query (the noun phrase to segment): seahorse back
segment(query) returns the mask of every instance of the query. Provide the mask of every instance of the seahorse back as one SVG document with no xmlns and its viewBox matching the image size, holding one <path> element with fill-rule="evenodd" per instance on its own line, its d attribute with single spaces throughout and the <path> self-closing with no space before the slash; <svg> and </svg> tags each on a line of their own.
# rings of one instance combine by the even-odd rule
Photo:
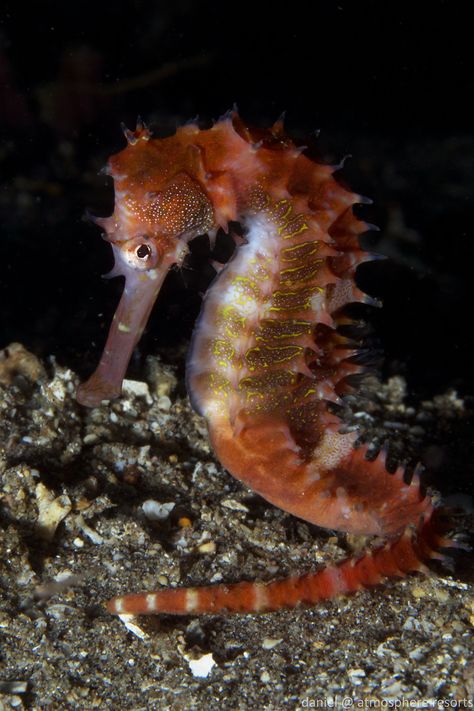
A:
<svg viewBox="0 0 474 711">
<path fill-rule="evenodd" d="M 294 430 L 301 427 L 300 439 L 311 446 L 317 438 L 309 412 L 312 408 L 321 412 L 321 399 L 337 399 L 335 389 L 338 382 L 358 368 L 344 361 L 354 354 L 342 337 L 330 333 L 337 324 L 337 313 L 346 303 L 365 300 L 365 296 L 356 288 L 353 276 L 356 267 L 366 256 L 357 245 L 357 235 L 366 230 L 366 225 L 354 217 L 351 208 L 360 198 L 340 186 L 334 178 L 334 168 L 312 162 L 282 134 L 280 125 L 272 131 L 258 132 L 259 142 L 248 144 L 240 151 L 251 155 L 251 159 L 226 162 L 227 179 L 235 188 L 237 208 L 235 216 L 246 228 L 246 240 L 206 295 L 202 314 L 196 326 L 194 342 L 189 359 L 188 385 L 193 402 L 204 413 L 228 407 L 233 421 L 240 411 L 260 413 L 285 409 Z M 307 415 L 303 419 L 297 414 L 302 404 Z M 258 138 L 247 130 L 246 139 L 251 140 Z"/>
<path fill-rule="evenodd" d="M 383 461 L 372 465 L 364 459 L 366 448 L 354 454 L 355 434 L 339 435 L 340 421 L 327 410 L 328 401 L 337 402 L 348 377 L 360 369 L 352 360 L 358 351 L 337 330 L 344 305 L 366 299 L 355 283 L 355 270 L 368 256 L 359 246 L 359 236 L 368 226 L 354 216 L 352 208 L 361 198 L 342 187 L 334 177 L 335 168 L 314 163 L 277 130 L 253 136 L 236 127 L 251 148 L 253 158 L 250 175 L 242 168 L 248 161 L 227 164 L 229 179 L 237 187 L 237 218 L 244 227 L 246 244 L 241 245 L 207 292 L 195 330 L 187 368 L 188 388 L 194 405 L 207 419 L 212 445 L 219 459 L 233 474 L 278 506 L 318 525 L 365 533 L 394 534 L 429 510 L 429 503 L 420 493 L 417 481 L 408 486 L 401 476 L 388 476 Z M 404 500 L 402 512 L 397 504 Z"/>
</svg>

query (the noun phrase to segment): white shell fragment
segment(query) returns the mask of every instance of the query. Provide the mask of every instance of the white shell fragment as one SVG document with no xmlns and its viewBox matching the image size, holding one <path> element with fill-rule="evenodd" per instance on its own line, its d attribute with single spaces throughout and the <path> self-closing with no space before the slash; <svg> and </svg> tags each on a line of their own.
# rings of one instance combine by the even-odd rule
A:
<svg viewBox="0 0 474 711">
<path fill-rule="evenodd" d="M 36 487 L 35 492 L 37 500 L 38 511 L 37 528 L 39 535 L 46 540 L 52 540 L 59 524 L 70 512 L 72 507 L 70 497 L 63 495 L 55 498 L 53 493 L 45 486 L 40 482 Z"/>
<path fill-rule="evenodd" d="M 149 635 L 141 628 L 135 622 L 136 618 L 134 615 L 128 614 L 122 614 L 118 616 L 128 631 L 129 631 L 137 637 L 142 640 L 147 639 Z"/>
<path fill-rule="evenodd" d="M 148 405 L 152 405 L 153 400 L 150 394 L 149 388 L 147 383 L 142 381 L 137 381 L 128 379 L 124 379 L 122 385 L 122 393 L 126 395 L 136 397 L 140 397 L 144 398 Z"/>
<path fill-rule="evenodd" d="M 225 499 L 220 502 L 222 506 L 231 510 L 240 511 L 247 513 L 249 512 L 249 508 L 239 501 L 232 499 Z"/>
<path fill-rule="evenodd" d="M 189 656 L 185 655 L 185 657 L 189 665 L 191 672 L 194 677 L 203 678 L 208 677 L 212 669 L 216 664 L 216 663 L 211 652 L 200 657 L 192 660 Z"/>
<path fill-rule="evenodd" d="M 154 521 L 165 521 L 175 506 L 175 502 L 169 502 L 161 503 L 151 499 L 148 499 L 142 505 L 142 510 L 147 519 Z"/>
<path fill-rule="evenodd" d="M 216 663 L 211 652 L 199 655 L 197 650 L 188 651 L 185 644 L 184 637 L 180 635 L 178 638 L 178 651 L 188 664 L 190 668 L 192 675 L 197 678 L 204 678 L 208 677 Z"/>
</svg>

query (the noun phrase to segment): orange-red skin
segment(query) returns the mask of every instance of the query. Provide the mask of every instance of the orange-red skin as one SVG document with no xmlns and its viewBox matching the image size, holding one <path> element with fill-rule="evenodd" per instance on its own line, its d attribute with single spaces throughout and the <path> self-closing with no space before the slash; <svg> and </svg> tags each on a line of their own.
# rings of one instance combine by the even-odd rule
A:
<svg viewBox="0 0 474 711">
<path fill-rule="evenodd" d="M 368 448 L 353 449 L 356 433 L 338 434 L 341 422 L 327 411 L 327 400 L 334 400 L 349 388 L 347 377 L 361 370 L 352 360 L 357 351 L 336 329 L 348 320 L 342 315 L 345 304 L 366 299 L 353 280 L 358 263 L 368 258 L 359 245 L 359 235 L 367 228 L 351 211 L 359 197 L 340 186 L 333 176 L 334 168 L 312 162 L 284 134 L 280 122 L 268 131 L 248 129 L 234 113 L 204 131 L 193 125 L 179 129 L 174 136 L 154 140 L 142 125 L 127 134 L 129 146 L 108 161 L 108 171 L 115 179 L 116 203 L 113 216 L 97 221 L 105 228 L 117 259 L 116 273 L 124 275 L 128 283 L 99 368 L 80 390 L 78 400 L 90 406 L 118 394 L 125 369 L 162 282 L 172 264 L 182 264 L 189 240 L 206 230 L 212 237 L 220 226 L 227 230 L 230 221 L 241 220 L 246 227 L 248 244 L 239 247 L 235 258 L 222 270 L 206 296 L 193 341 L 187 377 L 192 402 L 207 419 L 210 438 L 216 457 L 233 475 L 279 507 L 310 522 L 333 529 L 387 537 L 387 544 L 369 554 L 307 575 L 263 585 L 254 583 L 173 589 L 116 598 L 107 605 L 110 612 L 194 614 L 223 610 L 256 611 L 313 602 L 419 570 L 447 541 L 437 530 L 432 502 L 421 493 L 417 475 L 407 484 L 401 468 L 389 475 L 383 454 L 371 463 L 365 457 Z"/>
</svg>

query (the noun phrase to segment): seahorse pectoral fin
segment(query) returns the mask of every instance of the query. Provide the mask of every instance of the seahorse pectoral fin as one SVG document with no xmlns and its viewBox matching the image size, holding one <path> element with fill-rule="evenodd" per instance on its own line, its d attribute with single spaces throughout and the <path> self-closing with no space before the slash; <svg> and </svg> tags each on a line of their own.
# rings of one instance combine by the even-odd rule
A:
<svg viewBox="0 0 474 711">
<path fill-rule="evenodd" d="M 109 400 L 119 396 L 121 392 L 122 381 L 134 348 L 139 340 L 146 325 L 152 308 L 169 268 L 169 266 L 140 273 L 131 271 L 127 274 L 123 293 L 112 322 L 105 347 L 98 367 L 89 379 L 78 388 L 76 397 L 80 404 L 90 407 L 99 406 L 102 400 Z"/>
</svg>

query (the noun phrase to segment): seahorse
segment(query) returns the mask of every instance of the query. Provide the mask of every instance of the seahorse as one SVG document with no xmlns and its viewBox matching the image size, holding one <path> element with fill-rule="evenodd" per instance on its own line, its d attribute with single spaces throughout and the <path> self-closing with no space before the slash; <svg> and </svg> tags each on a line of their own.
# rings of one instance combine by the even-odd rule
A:
<svg viewBox="0 0 474 711">
<path fill-rule="evenodd" d="M 255 612 L 313 603 L 424 569 L 431 558 L 443 558 L 442 549 L 454 545 L 431 498 L 423 493 L 417 471 L 409 478 L 401 466 L 393 473 L 387 472 L 384 451 L 373 461 L 367 460 L 368 446 L 355 447 L 358 432 L 340 433 L 342 422 L 327 406 L 348 390 L 351 376 L 360 371 L 355 345 L 340 327 L 348 322 L 345 305 L 368 300 L 354 282 L 357 265 L 371 257 L 360 246 L 359 237 L 369 226 L 354 215 L 353 206 L 365 200 L 340 185 L 334 175 L 339 167 L 316 163 L 286 135 L 281 120 L 266 130 L 248 128 L 234 110 L 205 130 L 194 123 L 179 128 L 173 136 L 156 139 L 139 119 L 135 131 L 125 129 L 127 147 L 109 159 L 105 170 L 114 179 L 115 205 L 112 217 L 96 218 L 113 250 L 116 264 L 109 276 L 124 275 L 125 285 L 98 368 L 77 393 L 78 402 L 91 407 L 118 396 L 126 369 L 166 275 L 173 265 L 181 266 L 189 250 L 188 242 L 206 232 L 213 246 L 218 228 L 231 232 L 236 222 L 243 228 L 232 259 L 222 267 L 204 297 L 202 310 L 196 324 L 187 364 L 187 386 L 193 407 L 206 419 L 214 455 L 231 474 L 274 505 L 313 524 L 335 530 L 383 537 L 385 543 L 361 555 L 304 575 L 264 583 L 251 581 L 196 587 L 171 588 L 116 597 L 107 604 L 110 613 L 154 613 L 193 614 L 230 611 Z"/>
</svg>

